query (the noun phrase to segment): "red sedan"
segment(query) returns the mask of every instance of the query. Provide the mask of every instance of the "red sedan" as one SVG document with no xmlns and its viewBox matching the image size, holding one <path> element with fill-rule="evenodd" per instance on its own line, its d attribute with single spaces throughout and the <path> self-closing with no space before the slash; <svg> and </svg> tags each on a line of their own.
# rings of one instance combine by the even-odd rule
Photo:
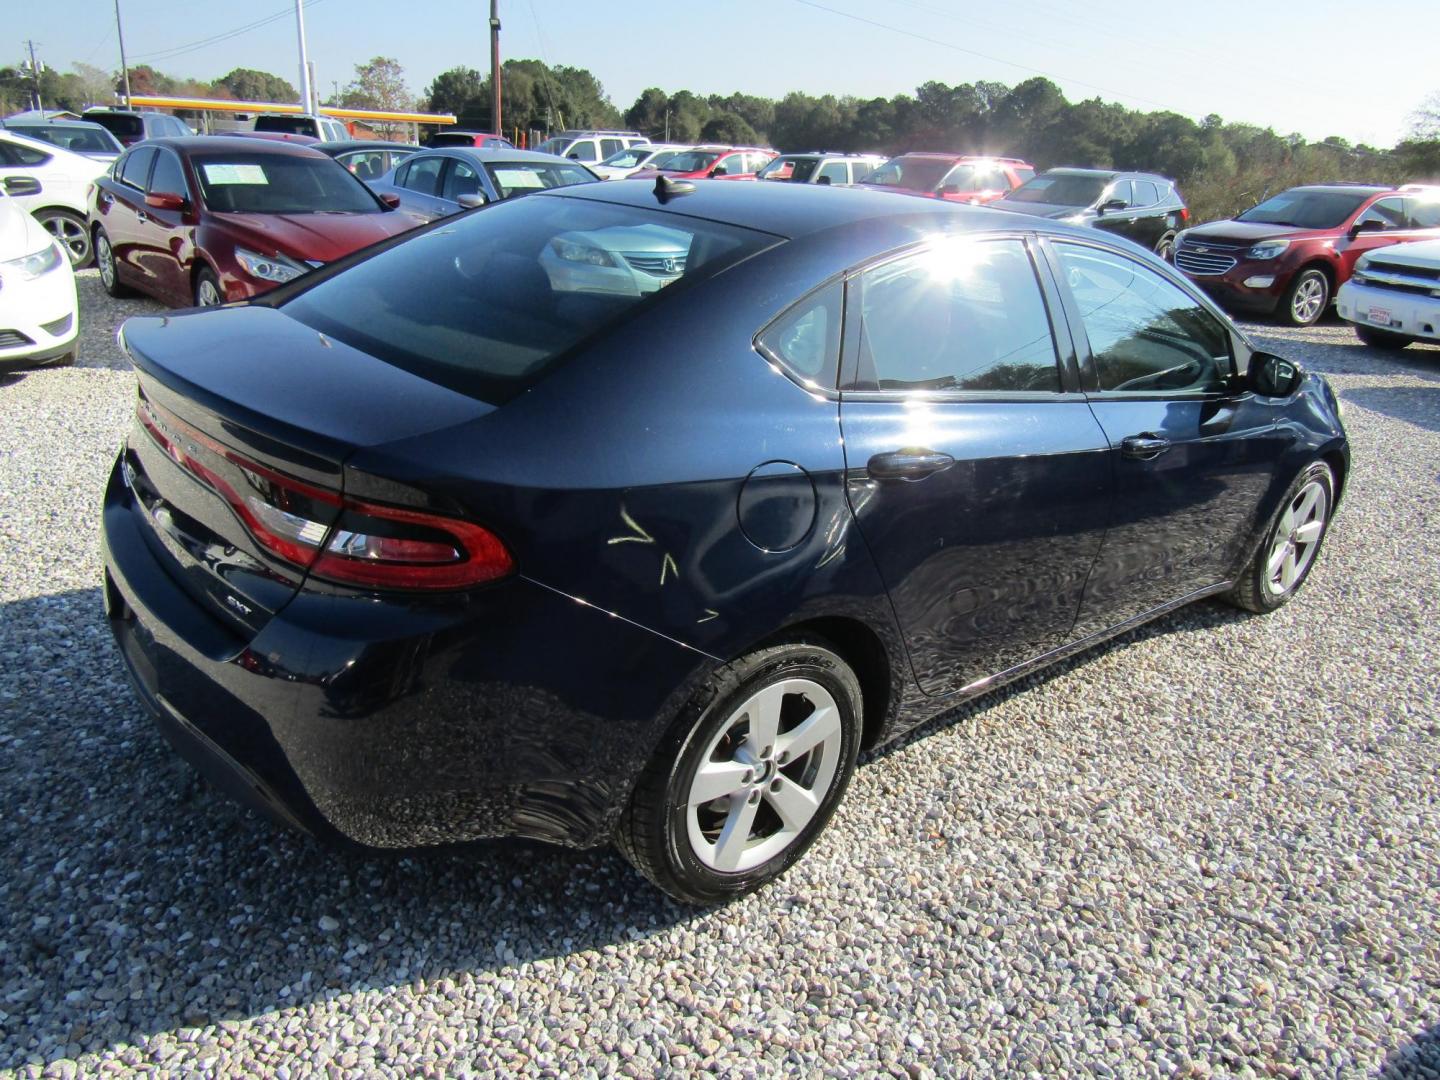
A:
<svg viewBox="0 0 1440 1080">
<path fill-rule="evenodd" d="M 134 288 L 176 306 L 206 306 L 251 298 L 317 267 L 416 226 L 420 219 L 382 200 L 337 162 L 313 149 L 291 143 L 226 137 L 155 139 L 129 149 L 91 189 L 89 221 L 102 283 L 111 296 L 124 296 Z"/>
</svg>

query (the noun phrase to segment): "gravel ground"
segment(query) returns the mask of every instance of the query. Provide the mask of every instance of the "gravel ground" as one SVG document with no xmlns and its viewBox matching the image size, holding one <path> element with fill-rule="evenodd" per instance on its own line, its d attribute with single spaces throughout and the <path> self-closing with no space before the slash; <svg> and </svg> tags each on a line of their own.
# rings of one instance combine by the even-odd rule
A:
<svg viewBox="0 0 1440 1080">
<path fill-rule="evenodd" d="M 372 859 L 335 854 L 237 809 L 196 782 L 132 701 L 99 611 L 98 495 L 134 389 L 112 344 L 114 322 L 147 303 L 103 300 L 92 273 L 81 279 L 88 328 L 79 369 L 41 372 L 0 384 L 0 953 L 0 1068 L 29 1076 L 144 1069 L 173 1074 L 607 1074 L 699 1069 L 719 1074 L 1072 1075 L 1440 1076 L 1440 725 L 1436 705 L 1440 650 L 1440 349 L 1385 355 L 1361 348 L 1344 326 L 1258 334 L 1332 378 L 1347 405 L 1356 458 L 1349 499 L 1304 595 L 1265 619 L 1202 603 L 933 724 L 863 767 L 827 836 L 779 886 L 720 911 L 686 911 L 653 892 L 615 855 L 496 843 L 461 854 Z"/>
</svg>

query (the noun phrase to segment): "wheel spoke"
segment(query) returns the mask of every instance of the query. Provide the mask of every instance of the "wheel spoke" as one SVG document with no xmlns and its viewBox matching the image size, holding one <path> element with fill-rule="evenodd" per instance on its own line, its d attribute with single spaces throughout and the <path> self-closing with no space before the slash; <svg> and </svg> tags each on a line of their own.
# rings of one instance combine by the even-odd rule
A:
<svg viewBox="0 0 1440 1080">
<path fill-rule="evenodd" d="M 1308 522 L 1312 516 L 1321 495 L 1321 488 L 1317 485 L 1310 485 L 1302 495 L 1298 506 L 1293 512 L 1294 518 L 1301 522 Z M 1293 521 L 1291 525 L 1292 531 L 1294 527 Z"/>
<path fill-rule="evenodd" d="M 1295 581 L 1297 574 L 1297 561 L 1293 550 L 1287 550 L 1281 570 L 1281 583 L 1283 590 L 1291 588 Z"/>
<path fill-rule="evenodd" d="M 715 866 L 721 871 L 734 871 L 738 866 L 748 843 L 758 805 L 745 799 L 735 798 L 732 803 L 732 807 L 715 845 Z"/>
<path fill-rule="evenodd" d="M 749 720 L 749 732 L 747 748 L 753 757 L 757 758 L 768 748 L 773 748 L 776 742 L 782 705 L 786 692 L 786 683 L 782 682 L 764 688 L 751 699 L 746 709 Z"/>
<path fill-rule="evenodd" d="M 1281 520 L 1279 531 L 1280 535 L 1287 536 L 1294 530 L 1296 522 L 1296 515 L 1293 503 L 1286 511 Z"/>
<path fill-rule="evenodd" d="M 796 761 L 839 732 L 840 726 L 838 710 L 827 707 L 816 709 L 802 722 L 792 730 L 779 735 L 775 745 L 777 755 L 784 754 L 787 763 Z"/>
<path fill-rule="evenodd" d="M 690 788 L 689 806 L 702 805 L 736 792 L 744 786 L 746 774 L 754 774 L 750 766 L 738 761 L 706 761 L 698 771 Z"/>
<path fill-rule="evenodd" d="M 1293 532 L 1293 538 L 1297 543 L 1310 544 L 1318 540 L 1323 533 L 1324 525 L 1323 521 L 1315 520 L 1301 526 Z"/>
<path fill-rule="evenodd" d="M 1280 573 L 1284 561 L 1289 554 L 1289 546 L 1281 540 L 1273 549 L 1266 569 L 1267 577 L 1273 578 Z"/>
<path fill-rule="evenodd" d="M 815 794 L 784 777 L 779 777 L 765 790 L 764 797 L 780 817 L 787 830 L 797 832 L 808 824 L 818 808 L 818 799 Z"/>
</svg>

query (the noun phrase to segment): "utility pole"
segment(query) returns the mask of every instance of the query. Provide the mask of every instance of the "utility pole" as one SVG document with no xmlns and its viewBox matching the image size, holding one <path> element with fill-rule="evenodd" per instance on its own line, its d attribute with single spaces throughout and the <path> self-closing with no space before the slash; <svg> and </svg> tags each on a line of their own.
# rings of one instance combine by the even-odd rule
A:
<svg viewBox="0 0 1440 1080">
<path fill-rule="evenodd" d="M 130 81 L 123 37 L 119 0 L 114 1 L 117 32 L 122 70 L 124 93 L 124 107 L 129 110 L 131 92 Z"/>
<path fill-rule="evenodd" d="M 37 62 L 35 54 L 35 45 L 33 41 L 27 40 L 26 45 L 29 51 L 30 61 L 29 65 L 34 84 L 33 90 L 34 108 L 43 114 L 43 103 L 41 97 L 41 90 L 40 77 L 42 68 Z"/>
<path fill-rule="evenodd" d="M 491 129 L 497 135 L 503 135 L 502 120 L 502 76 L 500 56 L 500 36 L 501 24 L 498 14 L 498 0 L 490 0 L 490 19 L 492 75 L 492 92 Z"/>
<path fill-rule="evenodd" d="M 303 13 L 303 0 L 295 0 L 295 8 L 297 24 L 302 104 L 303 111 L 312 114 L 316 111 L 314 101 L 314 90 L 311 80 L 307 51 L 306 34 Z"/>
</svg>

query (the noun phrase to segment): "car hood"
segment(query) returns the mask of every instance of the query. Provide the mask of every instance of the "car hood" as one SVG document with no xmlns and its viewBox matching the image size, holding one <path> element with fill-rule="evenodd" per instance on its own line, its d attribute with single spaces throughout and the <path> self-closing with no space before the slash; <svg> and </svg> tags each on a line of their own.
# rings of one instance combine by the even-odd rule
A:
<svg viewBox="0 0 1440 1080">
<path fill-rule="evenodd" d="M 393 210 L 388 212 L 362 213 L 269 214 L 217 213 L 209 215 L 217 223 L 223 224 L 239 243 L 274 249 L 291 257 L 307 261 L 330 262 L 366 246 L 415 227 L 417 223 L 413 215 Z"/>
<path fill-rule="evenodd" d="M 1012 200 L 1003 197 L 989 203 L 990 207 L 1051 219 L 1058 219 L 1091 212 L 1090 207 L 1064 205 Z"/>
<path fill-rule="evenodd" d="M 1440 268 L 1440 240 L 1389 245 L 1365 256 L 1363 261 L 1368 264 L 1373 259 L 1382 259 L 1386 264 L 1435 270 Z"/>
<path fill-rule="evenodd" d="M 1203 243 L 1207 240 L 1218 243 L 1253 244 L 1261 240 L 1329 233 L 1334 230 L 1318 230 L 1270 223 L 1242 222 L 1233 219 L 1208 223 L 1185 230 L 1184 237 L 1186 241 Z"/>
<path fill-rule="evenodd" d="M 41 250 L 51 241 L 50 235 L 31 214 L 7 197 L 0 197 L 0 262 L 21 258 Z"/>
</svg>

